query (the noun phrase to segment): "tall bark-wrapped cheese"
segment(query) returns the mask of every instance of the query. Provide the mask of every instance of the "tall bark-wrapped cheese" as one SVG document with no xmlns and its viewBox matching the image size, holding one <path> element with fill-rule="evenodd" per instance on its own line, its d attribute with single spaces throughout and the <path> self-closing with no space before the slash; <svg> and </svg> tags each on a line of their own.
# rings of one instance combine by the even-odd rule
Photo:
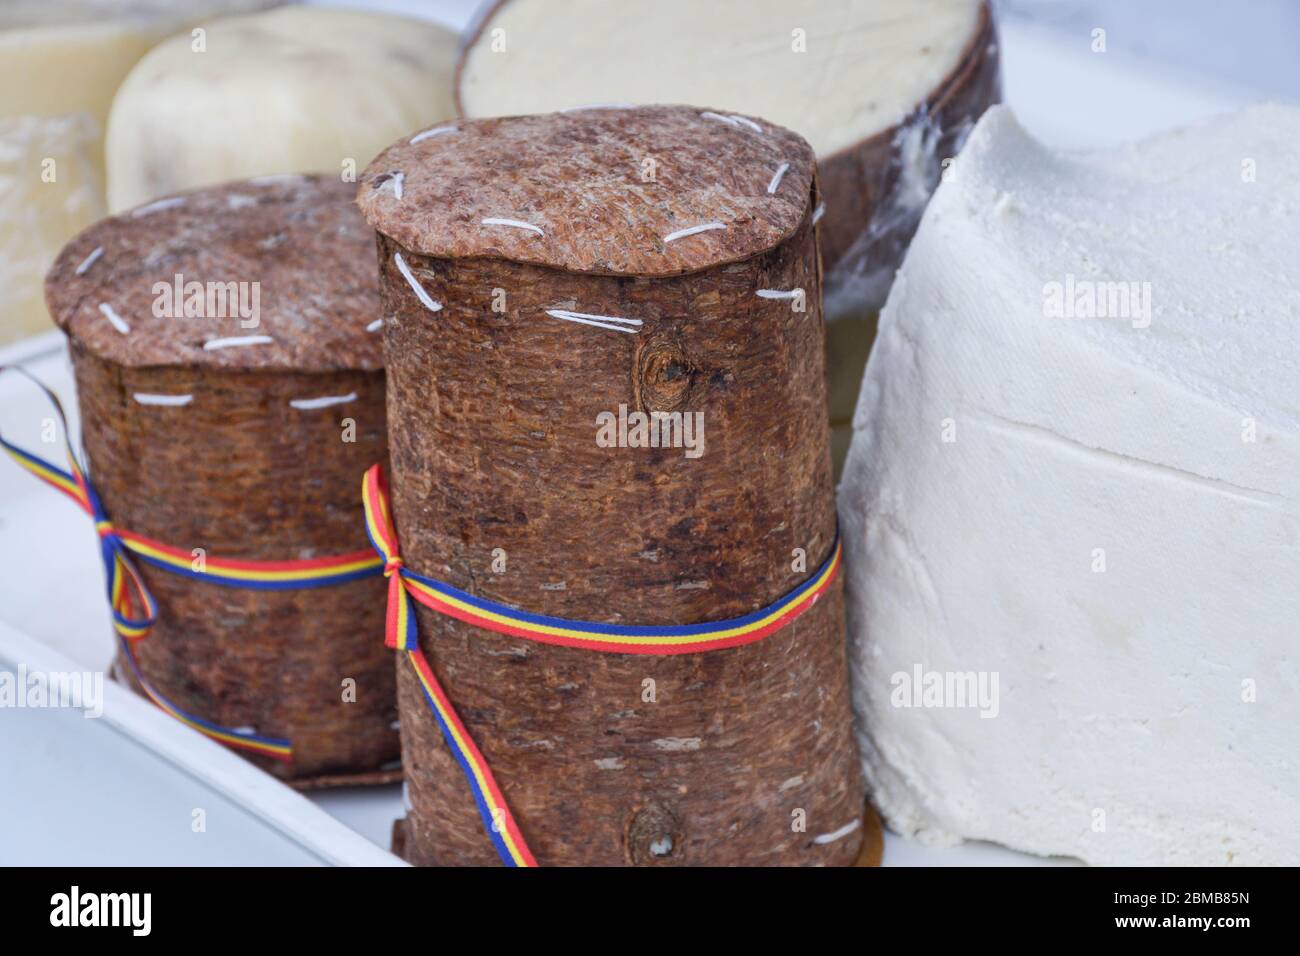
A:
<svg viewBox="0 0 1300 956">
<path fill-rule="evenodd" d="M 158 201 L 90 227 L 63 250 L 46 278 L 50 312 L 70 339 L 90 475 L 112 525 L 207 561 L 277 562 L 329 558 L 367 548 L 356 485 L 366 465 L 385 457 L 384 388 L 371 232 L 354 207 L 352 186 L 327 179 L 297 176 L 236 183 Z M 177 708 L 213 724 L 291 741 L 291 761 L 256 759 L 278 775 L 305 784 L 391 779 L 399 753 L 391 662 L 369 636 L 382 624 L 383 584 L 375 576 L 312 589 L 261 590 L 200 580 L 140 561 L 138 567 L 158 605 L 157 623 L 135 651 L 144 680 Z M 119 653 L 117 672 L 137 685 L 127 659 Z"/>
<path fill-rule="evenodd" d="M 819 257 L 812 221 L 817 202 L 813 152 L 799 136 L 759 119 L 718 124 L 701 107 L 646 107 L 471 121 L 424 131 L 382 152 L 364 174 L 357 201 L 378 233 L 393 467 L 392 504 L 405 566 L 486 600 L 538 615 L 622 625 L 679 625 L 730 619 L 764 608 L 807 581 L 834 548 L 836 532 L 828 448 Z M 853 753 L 846 693 L 841 591 L 837 582 L 806 613 L 761 640 L 743 646 L 671 656 L 606 653 L 502 635 L 418 606 L 420 646 L 491 769 L 538 863 L 546 864 L 840 864 L 854 861 L 862 841 L 863 790 Z M 404 839 L 406 856 L 418 863 L 484 863 L 495 859 L 467 785 L 429 712 L 417 679 L 404 666 L 397 680 L 410 808 Z M 655 448 L 644 421 L 678 424 Z"/>
</svg>

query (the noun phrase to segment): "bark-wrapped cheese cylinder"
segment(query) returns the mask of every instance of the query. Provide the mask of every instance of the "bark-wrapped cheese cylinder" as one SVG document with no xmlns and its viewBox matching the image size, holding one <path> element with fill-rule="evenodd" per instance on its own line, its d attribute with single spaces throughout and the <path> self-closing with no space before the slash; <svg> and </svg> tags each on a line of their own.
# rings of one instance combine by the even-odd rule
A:
<svg viewBox="0 0 1300 956">
<path fill-rule="evenodd" d="M 725 620 L 763 608 L 806 581 L 831 552 L 836 536 L 828 444 L 813 152 L 800 136 L 757 119 L 740 126 L 712 121 L 689 107 L 645 107 L 461 122 L 403 140 L 380 155 L 364 174 L 357 201 L 378 232 L 395 520 L 407 568 L 523 611 L 575 620 L 659 626 Z M 808 611 L 778 632 L 747 646 L 676 656 L 629 655 L 550 645 L 486 631 L 418 606 L 421 646 L 497 779 L 538 863 L 547 864 L 840 864 L 853 862 L 862 840 L 863 791 L 851 741 L 839 583 Z M 495 860 L 468 789 L 408 667 L 398 679 L 404 762 L 411 804 L 403 845 L 416 863 L 475 864 Z M 678 447 L 644 447 L 636 415 L 680 422 Z"/>
<path fill-rule="evenodd" d="M 354 207 L 352 186 L 328 179 L 297 176 L 240 182 L 165 199 L 100 222 L 74 239 L 59 255 L 46 280 L 50 312 L 69 338 L 90 475 L 113 525 L 204 558 L 276 562 L 331 557 L 367 547 L 357 489 L 364 467 L 386 456 L 379 298 L 373 267 L 373 235 Z M 399 755 L 391 662 L 369 636 L 382 624 L 383 582 L 375 577 L 314 589 L 256 590 L 197 580 L 140 563 L 139 569 L 159 606 L 157 623 L 135 652 L 144 678 L 180 708 L 214 723 L 290 740 L 291 762 L 259 761 L 275 773 L 306 785 L 391 778 Z M 118 675 L 131 676 L 120 655 Z"/>
</svg>

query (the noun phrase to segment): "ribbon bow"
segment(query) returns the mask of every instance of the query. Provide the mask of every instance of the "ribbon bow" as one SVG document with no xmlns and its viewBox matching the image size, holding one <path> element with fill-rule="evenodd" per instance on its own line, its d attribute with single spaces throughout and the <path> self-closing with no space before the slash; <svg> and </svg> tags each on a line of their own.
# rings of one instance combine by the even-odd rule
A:
<svg viewBox="0 0 1300 956">
<path fill-rule="evenodd" d="M 287 739 L 263 736 L 251 731 L 220 726 L 180 709 L 160 693 L 145 677 L 138 663 L 134 645 L 146 637 L 157 618 L 158 606 L 130 557 L 130 549 L 136 542 L 150 540 L 117 530 L 110 521 L 72 445 L 66 415 L 59 399 L 51 390 L 20 367 L 0 367 L 0 373 L 12 370 L 26 377 L 42 391 L 54 407 L 62 428 L 68 471 L 63 470 L 0 437 L 0 446 L 22 467 L 72 500 L 93 519 L 100 541 L 101 554 L 106 571 L 107 590 L 114 628 L 124 657 L 140 687 L 160 709 L 208 737 L 232 746 L 279 760 L 291 760 L 292 745 Z"/>
<path fill-rule="evenodd" d="M 157 604 L 130 558 L 125 541 L 111 523 L 72 446 L 65 412 L 57 395 L 22 368 L 0 366 L 0 373 L 11 370 L 23 375 L 43 392 L 52 404 L 62 427 L 63 443 L 68 467 L 65 471 L 31 454 L 0 437 L 0 445 L 24 468 L 74 501 L 93 521 L 100 540 L 101 553 L 106 572 L 107 591 L 115 631 L 125 640 L 138 641 L 146 637 L 157 618 Z"/>
<path fill-rule="evenodd" d="M 383 561 L 383 572 L 389 583 L 385 633 L 386 646 L 406 653 L 444 738 L 466 776 L 486 830 L 503 863 L 508 866 L 533 867 L 537 865 L 486 761 L 459 717 L 419 646 L 415 615 L 411 603 L 411 581 L 424 580 L 406 569 L 400 555 L 400 546 L 391 513 L 387 486 L 380 465 L 374 465 L 364 475 L 362 494 L 368 535 L 375 550 Z"/>
<path fill-rule="evenodd" d="M 366 472 L 363 482 L 362 494 L 368 538 L 383 563 L 383 575 L 388 581 L 388 596 L 385 635 L 385 644 L 388 648 L 409 651 L 419 651 L 415 621 L 404 580 L 404 565 L 390 508 L 387 485 L 381 467 L 375 464 Z"/>
</svg>

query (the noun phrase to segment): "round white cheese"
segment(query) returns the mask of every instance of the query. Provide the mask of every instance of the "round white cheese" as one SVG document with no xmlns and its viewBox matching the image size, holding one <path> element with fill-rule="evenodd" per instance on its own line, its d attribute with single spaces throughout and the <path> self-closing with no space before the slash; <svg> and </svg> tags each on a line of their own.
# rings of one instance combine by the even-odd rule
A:
<svg viewBox="0 0 1300 956">
<path fill-rule="evenodd" d="M 451 81 L 457 42 L 454 34 L 434 24 L 402 17 L 325 8 L 289 7 L 260 14 L 208 22 L 203 32 L 178 35 L 156 47 L 137 64 L 120 88 L 110 114 L 107 149 L 109 206 L 115 213 L 166 194 L 243 178 L 307 171 L 351 177 L 394 139 L 452 116 Z"/>
</svg>

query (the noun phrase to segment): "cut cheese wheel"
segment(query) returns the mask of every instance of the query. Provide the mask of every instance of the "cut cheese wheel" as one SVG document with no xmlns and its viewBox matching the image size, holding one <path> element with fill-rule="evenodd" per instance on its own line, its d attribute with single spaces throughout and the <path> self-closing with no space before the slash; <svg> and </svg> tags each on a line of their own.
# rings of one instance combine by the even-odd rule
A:
<svg viewBox="0 0 1300 956">
<path fill-rule="evenodd" d="M 464 49 L 457 76 L 458 108 L 468 117 L 533 113 L 595 104 L 704 103 L 712 120 L 763 136 L 763 124 L 750 125 L 744 116 L 757 116 L 801 133 L 815 149 L 824 204 L 818 215 L 825 280 L 830 408 L 837 473 L 847 443 L 851 413 L 874 336 L 875 320 L 904 251 L 947 159 L 955 155 L 977 117 L 1000 97 L 999 58 L 991 12 L 983 0 L 826 0 L 797 6 L 781 0 L 661 0 L 644 16 L 629 16 L 624 5 L 601 0 L 568 0 L 563 5 L 534 0 L 502 0 L 486 14 Z"/>
<path fill-rule="evenodd" d="M 1104 865 L 1282 865 L 1300 860 L 1300 706 L 1296 622 L 1300 617 L 1300 368 L 1297 364 L 1296 215 L 1300 207 L 1300 108 L 1259 107 L 1113 151 L 1059 155 L 1029 138 L 1005 108 L 988 111 L 930 204 L 888 300 L 862 389 L 840 496 L 855 687 L 867 776 L 893 829 L 938 843 L 967 837 Z"/>
<path fill-rule="evenodd" d="M 65 116 L 0 118 L 0 344 L 51 328 L 43 299 L 41 279 L 64 242 L 104 212 L 96 157 L 99 138 L 92 116 L 80 113 Z"/>
<path fill-rule="evenodd" d="M 561 5 L 535 0 L 504 0 L 487 13 L 464 50 L 457 77 L 458 106 L 469 117 L 536 113 L 594 104 L 708 103 L 717 123 L 744 124 L 735 114 L 754 115 L 803 134 L 817 153 L 825 210 L 819 226 L 832 298 L 879 305 L 902 249 L 937 178 L 941 158 L 955 152 L 965 129 L 998 95 L 996 44 L 989 12 L 983 0 L 832 0 L 795 7 L 784 0 L 662 0 L 643 16 L 630 16 L 624 6 L 603 0 L 571 0 Z"/>
<path fill-rule="evenodd" d="M 87 112 L 103 125 L 117 87 L 136 61 L 163 37 L 184 25 L 217 13 L 242 12 L 275 5 L 282 0 L 207 0 L 179 5 L 172 0 L 8 0 L 0 10 L 0 116 L 59 116 Z"/>
<path fill-rule="evenodd" d="M 42 278 L 60 248 L 71 236 L 104 213 L 103 134 L 112 98 L 124 75 L 155 43 L 190 20 L 223 10 L 243 11 L 271 5 L 271 0 L 207 0 L 180 8 L 171 0 L 8 0 L 0 9 L 0 344 L 50 327 L 42 295 Z"/>
<path fill-rule="evenodd" d="M 453 111 L 450 87 L 457 43 L 455 35 L 434 24 L 403 17 L 323 8 L 290 7 L 256 15 L 209 22 L 204 36 L 177 35 L 151 51 L 126 78 L 114 102 L 108 132 L 109 205 L 118 212 L 162 195 L 237 179 L 300 172 L 321 172 L 352 180 L 376 152 L 404 133 L 447 118 Z"/>
</svg>

